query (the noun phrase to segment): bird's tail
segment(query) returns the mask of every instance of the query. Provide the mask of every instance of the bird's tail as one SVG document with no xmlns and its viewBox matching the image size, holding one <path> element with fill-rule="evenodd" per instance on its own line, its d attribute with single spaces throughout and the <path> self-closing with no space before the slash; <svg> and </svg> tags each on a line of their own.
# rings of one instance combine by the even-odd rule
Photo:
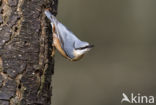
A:
<svg viewBox="0 0 156 105">
<path fill-rule="evenodd" d="M 51 22 L 51 24 L 55 24 L 56 26 L 57 21 L 56 17 L 52 14 L 50 12 L 47 8 L 45 11 L 46 12 L 44 12 L 47 17 Z"/>
</svg>

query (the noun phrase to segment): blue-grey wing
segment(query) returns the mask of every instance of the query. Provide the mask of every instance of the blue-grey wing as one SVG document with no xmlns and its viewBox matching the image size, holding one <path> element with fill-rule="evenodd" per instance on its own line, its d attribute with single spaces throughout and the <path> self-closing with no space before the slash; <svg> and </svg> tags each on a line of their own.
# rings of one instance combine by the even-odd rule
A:
<svg viewBox="0 0 156 105">
<path fill-rule="evenodd" d="M 60 39 L 63 43 L 62 42 L 62 47 L 66 53 L 70 58 L 74 58 L 73 53 L 74 48 L 75 50 L 75 42 L 81 41 L 74 35 L 74 34 L 65 27 L 62 23 L 58 22 L 56 26 L 56 28 L 58 31 L 58 35 Z"/>
</svg>

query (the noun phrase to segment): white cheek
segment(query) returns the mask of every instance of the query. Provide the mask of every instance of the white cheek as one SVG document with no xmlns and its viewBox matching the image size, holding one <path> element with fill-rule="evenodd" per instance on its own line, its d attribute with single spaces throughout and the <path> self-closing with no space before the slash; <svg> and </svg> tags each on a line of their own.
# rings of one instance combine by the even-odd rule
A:
<svg viewBox="0 0 156 105">
<path fill-rule="evenodd" d="M 79 56 L 83 54 L 84 53 L 80 50 L 75 50 L 73 51 L 74 55 L 75 56 Z"/>
</svg>

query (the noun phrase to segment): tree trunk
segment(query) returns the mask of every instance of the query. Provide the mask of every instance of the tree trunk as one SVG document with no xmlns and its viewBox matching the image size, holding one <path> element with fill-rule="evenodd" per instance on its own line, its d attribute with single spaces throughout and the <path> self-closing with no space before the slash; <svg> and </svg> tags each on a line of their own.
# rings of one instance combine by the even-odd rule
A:
<svg viewBox="0 0 156 105">
<path fill-rule="evenodd" d="M 53 73 L 54 67 L 54 61 L 51 55 L 52 48 L 51 45 L 52 44 L 51 29 L 49 21 L 46 18 L 44 14 L 44 8 L 52 8 L 53 14 L 57 15 L 56 14 L 57 6 L 57 0 L 0 0 L 0 105 L 51 105 L 51 77 Z"/>
</svg>

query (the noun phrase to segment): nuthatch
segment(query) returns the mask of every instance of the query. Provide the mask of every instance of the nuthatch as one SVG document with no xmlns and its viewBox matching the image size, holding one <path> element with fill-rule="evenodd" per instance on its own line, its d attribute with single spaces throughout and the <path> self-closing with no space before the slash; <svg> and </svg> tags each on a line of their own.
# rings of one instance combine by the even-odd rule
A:
<svg viewBox="0 0 156 105">
<path fill-rule="evenodd" d="M 70 31 L 61 23 L 56 19 L 56 17 L 51 14 L 47 8 L 45 11 L 45 14 L 51 22 L 52 29 L 53 33 L 53 47 L 55 47 L 61 54 L 63 56 L 68 59 L 72 61 L 74 61 L 78 60 L 83 57 L 84 54 L 90 50 L 93 46 L 94 45 L 91 45 L 87 42 L 82 41 L 79 39 Z M 52 54 L 53 56 L 54 54 L 54 50 Z"/>
</svg>

